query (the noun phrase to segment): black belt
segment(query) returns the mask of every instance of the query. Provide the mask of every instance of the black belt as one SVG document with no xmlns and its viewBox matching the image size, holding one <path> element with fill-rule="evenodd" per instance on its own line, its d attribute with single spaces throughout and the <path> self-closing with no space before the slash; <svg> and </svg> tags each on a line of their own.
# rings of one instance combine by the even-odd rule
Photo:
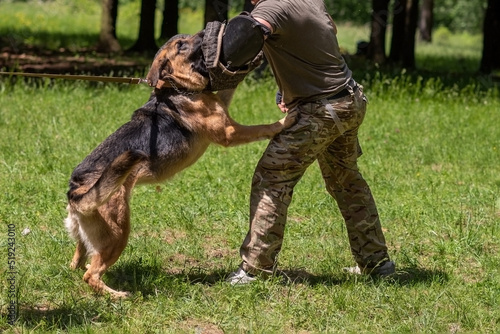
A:
<svg viewBox="0 0 500 334">
<path fill-rule="evenodd" d="M 348 89 L 346 88 L 338 93 L 333 95 L 326 98 L 328 100 L 339 99 L 350 95 L 350 93 Z M 358 87 L 356 84 L 353 88 L 354 93 L 356 90 L 357 92 Z"/>
</svg>

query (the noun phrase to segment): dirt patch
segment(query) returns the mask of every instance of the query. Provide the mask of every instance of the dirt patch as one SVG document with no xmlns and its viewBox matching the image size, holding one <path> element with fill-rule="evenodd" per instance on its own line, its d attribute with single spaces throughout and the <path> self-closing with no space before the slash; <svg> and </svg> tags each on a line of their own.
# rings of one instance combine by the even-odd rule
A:
<svg viewBox="0 0 500 334">
<path fill-rule="evenodd" d="M 222 334 L 225 332 L 216 325 L 205 321 L 199 320 L 189 319 L 180 324 L 180 327 L 190 331 L 191 331 L 192 329 L 195 334 Z"/>
</svg>

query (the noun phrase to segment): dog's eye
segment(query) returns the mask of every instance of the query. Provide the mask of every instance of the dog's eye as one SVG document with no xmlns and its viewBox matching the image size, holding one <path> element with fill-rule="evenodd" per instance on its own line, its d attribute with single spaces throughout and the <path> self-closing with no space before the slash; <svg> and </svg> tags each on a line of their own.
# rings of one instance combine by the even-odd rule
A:
<svg viewBox="0 0 500 334">
<path fill-rule="evenodd" d="M 185 51 L 188 47 L 187 43 L 184 42 L 186 41 L 180 40 L 176 43 L 176 44 L 178 52 L 180 52 Z"/>
</svg>

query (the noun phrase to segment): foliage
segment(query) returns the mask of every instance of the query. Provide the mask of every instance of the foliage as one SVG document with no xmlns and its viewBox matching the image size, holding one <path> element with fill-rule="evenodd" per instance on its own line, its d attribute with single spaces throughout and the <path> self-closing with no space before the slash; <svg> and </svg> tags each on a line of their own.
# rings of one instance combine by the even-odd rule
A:
<svg viewBox="0 0 500 334">
<path fill-rule="evenodd" d="M 487 0 L 478 0 L 474 1 L 464 0 L 444 0 L 440 1 L 435 1 L 434 10 L 434 27 L 444 26 L 453 32 L 459 32 L 466 31 L 470 33 L 478 33 L 482 31 L 482 26 Z M 347 0 L 325 0 L 326 4 L 331 10 L 336 20 L 365 24 L 370 22 L 371 8 L 371 1 L 358 2 L 354 2 Z M 389 6 L 389 12 L 392 13 L 392 6 L 398 0 L 392 0 Z"/>
<path fill-rule="evenodd" d="M 188 8 L 194 10 L 204 10 L 205 6 L 205 1 L 193 0 L 179 0 L 179 7 L 182 8 Z M 244 0 L 229 0 L 229 3 L 230 9 L 234 11 L 234 12 L 238 12 L 242 10 L 244 5 Z M 169 0 L 164 0 L 167 1 Z"/>
<path fill-rule="evenodd" d="M 487 3 L 487 0 L 466 1 L 466 0 L 444 0 L 440 1 L 436 1 L 434 13 L 435 15 L 435 27 L 444 26 L 454 32 L 459 32 L 466 31 L 470 33 L 476 33 L 482 31 L 484 15 Z"/>
<path fill-rule="evenodd" d="M 41 36 L 43 32 L 48 33 L 42 43 L 52 48 L 59 48 L 58 38 L 53 39 L 54 35 L 47 35 L 59 27 L 54 23 L 65 18 L 70 22 L 78 21 L 77 24 L 65 24 L 65 35 L 61 34 L 60 39 L 68 38 L 72 34 L 71 26 L 87 25 L 86 33 L 70 38 L 82 38 L 86 36 L 94 36 L 91 45 L 95 43 L 99 32 L 100 18 L 100 5 L 98 0 L 84 0 L 80 1 L 56 0 L 42 2 L 36 1 L 27 1 L 32 8 L 37 11 L 37 17 L 28 17 L 23 13 L 12 13 L 26 5 L 25 1 L 3 0 L 0 5 L 4 14 L 2 21 L 13 23 L 2 25 L 8 29 L 0 32 L 0 44 L 15 44 L 19 39 L 28 42 L 37 34 Z M 473 34 L 481 32 L 486 0 L 469 1 L 465 0 L 444 0 L 435 2 L 435 28 L 445 27 L 451 32 L 467 32 Z M 359 25 L 366 25 L 370 22 L 371 2 L 367 1 L 355 2 L 344 0 L 325 0 L 327 6 L 338 23 L 349 22 Z M 120 0 L 117 33 L 125 49 L 132 44 L 137 34 L 139 22 L 140 0 Z M 203 19 L 204 1 L 192 0 L 180 0 L 181 17 L 179 30 L 192 32 L 202 28 Z M 243 0 L 231 0 L 230 5 L 230 12 L 233 16 L 243 9 Z M 161 21 L 161 9 L 164 1 L 158 1 L 158 31 Z M 183 15 L 192 11 L 196 12 L 197 21 L 193 21 L 193 15 Z M 23 24 L 24 28 L 20 31 L 18 22 Z M 66 40 L 61 44 L 69 44 Z M 57 20 L 53 15 L 58 15 Z M 193 29 L 189 29 L 192 25 Z"/>
<path fill-rule="evenodd" d="M 72 1 L 64 0 L 56 0 L 45 2 L 0 2 L 0 11 L 2 15 L 0 22 L 0 47 L 8 46 L 16 52 L 28 48 L 38 48 L 48 50 L 57 50 L 64 49 L 75 52 L 93 47 L 98 40 L 100 24 L 100 5 L 97 0 Z M 139 27 L 140 1 L 135 1 L 120 3 L 117 24 L 117 36 L 124 49 L 130 47 L 136 39 Z M 179 29 L 180 33 L 194 33 L 203 28 L 203 17 L 200 11 L 193 12 L 188 9 L 181 9 L 180 14 Z M 157 30 L 159 35 L 161 20 L 161 11 L 157 12 Z"/>
<path fill-rule="evenodd" d="M 482 24 L 487 1 L 483 0 L 470 1 L 468 0 L 444 0 L 440 1 L 435 1 L 435 27 L 443 26 L 454 32 L 467 31 L 471 33 L 477 33 L 482 31 Z M 326 4 L 336 21 L 341 22 L 350 22 L 358 24 L 366 24 L 370 22 L 371 18 L 371 1 L 359 1 L 355 2 L 348 0 L 325 0 Z M 192 0 L 180 0 L 180 7 L 199 10 L 203 10 L 204 1 Z M 243 8 L 243 0 L 232 0 L 230 6 L 236 14 Z M 398 0 L 393 0 L 390 4 L 389 12 L 392 12 L 393 3 Z"/>
<path fill-rule="evenodd" d="M 197 10 L 202 10 L 202 9 L 204 6 L 204 1 L 192 0 L 179 0 L 179 8 L 188 8 L 194 10 L 199 9 Z M 167 1 L 169 0 L 165 0 Z"/>
<path fill-rule="evenodd" d="M 325 3 L 327 7 L 331 13 L 332 17 L 338 22 L 350 22 L 358 24 L 368 24 L 371 19 L 371 1 L 355 1 L 357 2 L 342 0 L 326 0 Z"/>
</svg>

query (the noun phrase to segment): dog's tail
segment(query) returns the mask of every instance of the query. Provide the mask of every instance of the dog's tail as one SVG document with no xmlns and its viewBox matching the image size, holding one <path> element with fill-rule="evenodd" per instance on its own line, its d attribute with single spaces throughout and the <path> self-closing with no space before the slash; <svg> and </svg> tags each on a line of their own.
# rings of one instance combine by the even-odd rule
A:
<svg viewBox="0 0 500 334">
<path fill-rule="evenodd" d="M 127 179 L 131 173 L 139 163 L 147 159 L 147 155 L 141 151 L 126 151 L 113 160 L 111 164 L 106 168 L 92 187 L 88 188 L 72 183 L 67 194 L 69 203 L 72 208 L 83 214 L 90 213 L 109 200 L 114 193 L 120 188 Z"/>
</svg>

